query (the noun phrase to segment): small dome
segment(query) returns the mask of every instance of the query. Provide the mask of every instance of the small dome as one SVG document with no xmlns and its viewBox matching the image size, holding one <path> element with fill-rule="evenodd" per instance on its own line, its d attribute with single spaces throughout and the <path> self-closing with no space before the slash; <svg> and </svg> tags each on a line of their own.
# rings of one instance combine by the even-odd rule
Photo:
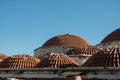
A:
<svg viewBox="0 0 120 80">
<path fill-rule="evenodd" d="M 0 54 L 0 61 L 8 57 L 7 56 L 6 54 Z"/>
<path fill-rule="evenodd" d="M 120 28 L 116 30 L 111 33 L 102 40 L 101 43 L 103 43 L 111 41 L 119 40 L 120 42 Z"/>
<path fill-rule="evenodd" d="M 27 55 L 13 55 L 15 56 L 7 57 L 7 58 L 3 60 L 1 64 L 2 64 L 2 68 L 32 68 L 36 66 L 39 62 L 40 60 L 34 57 Z"/>
<path fill-rule="evenodd" d="M 2 65 L 1 61 L 2 62 L 6 57 L 7 59 L 7 55 L 5 54 L 0 54 L 0 68 Z"/>
<path fill-rule="evenodd" d="M 42 60 L 41 61 L 38 66 L 39 67 L 43 67 L 54 68 L 58 68 L 71 67 L 76 67 L 80 65 L 71 58 L 66 55 L 62 54 L 54 53 L 55 54 L 51 53 L 53 54 L 51 55 L 46 58 L 45 58 Z"/>
<path fill-rule="evenodd" d="M 67 34 L 63 34 L 65 35 L 59 35 L 52 38 L 45 42 L 42 47 L 51 46 L 58 45 L 63 46 L 76 47 L 84 46 L 89 45 L 87 41 L 86 41 L 80 37 L 73 35 Z"/>
<path fill-rule="evenodd" d="M 97 53 L 88 59 L 82 66 L 85 67 L 119 67 L 120 65 L 120 61 L 119 63 L 120 59 L 120 48 L 111 48 L 107 49 L 103 50 L 105 51 L 101 51 Z"/>
<path fill-rule="evenodd" d="M 82 55 L 92 55 L 96 53 L 101 50 L 99 47 L 93 46 L 85 46 L 83 47 L 75 48 L 71 50 L 70 50 L 64 54 L 71 55 L 79 54 Z"/>
</svg>

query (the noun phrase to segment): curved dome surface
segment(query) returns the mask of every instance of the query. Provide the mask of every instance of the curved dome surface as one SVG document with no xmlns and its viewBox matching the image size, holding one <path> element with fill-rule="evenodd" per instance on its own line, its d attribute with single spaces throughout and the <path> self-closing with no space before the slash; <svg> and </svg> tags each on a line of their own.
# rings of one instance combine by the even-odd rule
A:
<svg viewBox="0 0 120 80">
<path fill-rule="evenodd" d="M 2 63 L 1 63 L 6 57 L 7 59 L 7 55 L 5 54 L 0 54 L 0 67 L 2 67 Z"/>
<path fill-rule="evenodd" d="M 88 59 L 82 66 L 85 67 L 119 67 L 120 65 L 120 61 L 119 63 L 120 59 L 120 48 L 111 48 L 107 49 L 103 51 L 101 51 L 97 53 Z"/>
<path fill-rule="evenodd" d="M 84 46 L 89 45 L 87 41 L 86 41 L 82 38 L 78 36 L 67 34 L 63 34 L 65 35 L 59 35 L 52 38 L 45 42 L 42 47 L 51 46 L 58 45 L 63 46 L 76 47 Z"/>
<path fill-rule="evenodd" d="M 70 50 L 64 54 L 71 55 L 79 54 L 82 55 L 92 55 L 96 53 L 101 50 L 99 47 L 93 46 L 83 46 L 85 47 L 74 48 L 71 50 Z"/>
<path fill-rule="evenodd" d="M 51 53 L 53 54 L 44 59 L 40 61 L 39 65 L 38 66 L 38 67 L 42 67 L 46 68 L 44 67 L 53 68 L 58 68 L 71 67 L 77 67 L 80 65 L 78 63 L 71 58 L 66 55 L 57 53 L 53 53 L 55 54 Z"/>
<path fill-rule="evenodd" d="M 103 43 L 116 40 L 120 40 L 120 28 L 116 30 L 111 33 L 102 40 L 101 43 Z"/>
<path fill-rule="evenodd" d="M 0 54 L 0 61 L 8 57 L 7 56 L 6 54 Z"/>
<path fill-rule="evenodd" d="M 39 62 L 40 60 L 34 57 L 27 55 L 13 55 L 15 56 L 7 57 L 7 58 L 3 60 L 1 64 L 2 64 L 2 68 L 31 68 L 36 67 L 36 66 Z"/>
</svg>

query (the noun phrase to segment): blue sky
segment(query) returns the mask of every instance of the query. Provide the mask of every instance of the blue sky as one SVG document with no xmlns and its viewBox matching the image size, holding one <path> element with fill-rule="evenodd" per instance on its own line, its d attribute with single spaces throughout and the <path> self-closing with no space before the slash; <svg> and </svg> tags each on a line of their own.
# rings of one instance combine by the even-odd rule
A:
<svg viewBox="0 0 120 80">
<path fill-rule="evenodd" d="M 65 34 L 67 33 L 79 36 L 83 38 L 87 41 L 92 45 L 98 44 L 104 37 L 116 29 L 120 27 L 120 0 L 0 0 L 0 53 L 4 53 L 10 56 L 12 55 L 24 53 L 26 54 L 33 55 L 33 50 L 39 47 L 46 41 L 52 37 L 53 37 L 60 34 Z"/>
</svg>

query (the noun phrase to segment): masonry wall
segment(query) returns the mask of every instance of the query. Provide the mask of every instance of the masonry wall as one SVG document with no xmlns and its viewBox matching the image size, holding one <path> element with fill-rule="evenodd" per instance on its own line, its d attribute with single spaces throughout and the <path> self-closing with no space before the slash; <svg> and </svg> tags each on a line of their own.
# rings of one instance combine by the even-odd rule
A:
<svg viewBox="0 0 120 80">
<path fill-rule="evenodd" d="M 67 55 L 76 61 L 78 63 L 79 63 L 80 66 L 90 58 L 90 56 L 86 56 L 78 55 Z"/>
<path fill-rule="evenodd" d="M 115 47 L 117 47 L 115 46 L 120 47 L 120 41 L 111 41 L 103 43 L 96 45 L 103 48 Z"/>
</svg>

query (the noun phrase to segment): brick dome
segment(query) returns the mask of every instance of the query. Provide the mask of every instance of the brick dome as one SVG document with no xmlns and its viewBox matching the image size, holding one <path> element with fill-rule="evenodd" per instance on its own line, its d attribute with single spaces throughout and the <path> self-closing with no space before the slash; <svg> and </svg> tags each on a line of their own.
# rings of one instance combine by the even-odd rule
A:
<svg viewBox="0 0 120 80">
<path fill-rule="evenodd" d="M 57 53 L 51 53 L 51 55 L 50 55 L 39 62 L 38 67 L 42 67 L 45 68 L 45 67 L 52 68 L 58 68 L 71 67 L 77 67 L 80 65 L 78 63 L 71 58 L 66 55 Z"/>
<path fill-rule="evenodd" d="M 96 53 L 101 50 L 99 47 L 93 46 L 83 46 L 85 47 L 74 48 L 71 50 L 70 50 L 64 54 L 70 55 L 74 55 L 78 54 L 83 55 L 92 55 Z"/>
<path fill-rule="evenodd" d="M 37 63 L 38 64 L 40 60 L 34 57 L 27 55 L 13 55 L 15 56 L 8 57 L 1 62 L 2 66 L 2 68 L 31 68 L 36 67 Z"/>
<path fill-rule="evenodd" d="M 120 40 L 120 28 L 116 30 L 111 33 L 104 38 L 101 42 L 102 43 L 108 42 L 111 41 Z"/>
<path fill-rule="evenodd" d="M 89 45 L 87 41 L 86 41 L 82 38 L 78 36 L 67 34 L 63 34 L 65 35 L 59 35 L 52 38 L 45 42 L 42 46 L 42 47 L 51 46 L 57 45 L 60 46 L 58 45 L 63 46 L 76 47 L 84 46 Z"/>
<path fill-rule="evenodd" d="M 5 54 L 0 54 L 0 61 L 1 61 L 6 58 L 7 58 L 7 55 Z"/>
<path fill-rule="evenodd" d="M 6 57 L 7 59 L 7 55 L 5 54 L 0 54 L 0 67 L 2 67 L 2 63 L 1 63 Z"/>
<path fill-rule="evenodd" d="M 85 67 L 120 67 L 120 61 L 119 63 L 120 59 L 120 48 L 110 48 L 108 49 L 103 50 L 105 51 L 101 51 L 97 53 L 88 59 L 82 66 Z"/>
</svg>

